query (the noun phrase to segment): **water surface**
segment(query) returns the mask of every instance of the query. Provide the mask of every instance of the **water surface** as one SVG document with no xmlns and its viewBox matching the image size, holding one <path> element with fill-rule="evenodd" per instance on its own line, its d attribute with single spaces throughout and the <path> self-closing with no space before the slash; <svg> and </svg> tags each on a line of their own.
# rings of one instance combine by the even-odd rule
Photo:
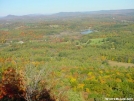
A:
<svg viewBox="0 0 134 101">
<path fill-rule="evenodd" d="M 81 34 L 89 34 L 93 32 L 91 29 L 89 29 L 81 31 Z"/>
</svg>

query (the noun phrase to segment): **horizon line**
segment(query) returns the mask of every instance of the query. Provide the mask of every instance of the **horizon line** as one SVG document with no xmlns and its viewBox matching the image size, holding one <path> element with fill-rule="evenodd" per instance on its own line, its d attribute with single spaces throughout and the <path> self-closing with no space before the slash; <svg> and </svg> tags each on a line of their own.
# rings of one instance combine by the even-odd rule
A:
<svg viewBox="0 0 134 101">
<path fill-rule="evenodd" d="M 4 15 L 0 15 L 0 17 L 13 16 L 21 16 L 34 15 L 51 15 L 61 13 L 73 13 L 77 12 L 78 13 L 87 12 L 91 12 L 104 11 L 110 11 L 123 10 L 134 10 L 134 8 L 129 8 L 131 9 L 115 9 L 107 10 L 109 9 L 105 10 L 99 10 L 85 11 L 63 11 L 59 12 L 47 13 L 41 14 L 43 13 L 35 13 L 23 14 L 19 15 L 21 14 L 10 14 Z"/>
</svg>

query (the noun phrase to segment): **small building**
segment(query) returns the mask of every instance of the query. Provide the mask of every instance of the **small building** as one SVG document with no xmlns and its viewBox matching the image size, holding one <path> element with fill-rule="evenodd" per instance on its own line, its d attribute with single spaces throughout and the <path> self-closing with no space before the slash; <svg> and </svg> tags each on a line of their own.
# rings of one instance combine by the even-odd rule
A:
<svg viewBox="0 0 134 101">
<path fill-rule="evenodd" d="M 17 42 L 20 44 L 21 44 L 25 43 L 22 41 Z"/>
</svg>

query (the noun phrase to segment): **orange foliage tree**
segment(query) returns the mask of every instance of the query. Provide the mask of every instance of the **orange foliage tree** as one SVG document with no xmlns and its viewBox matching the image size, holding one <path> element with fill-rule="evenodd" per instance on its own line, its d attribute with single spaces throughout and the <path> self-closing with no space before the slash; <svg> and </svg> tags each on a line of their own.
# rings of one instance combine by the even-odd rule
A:
<svg viewBox="0 0 134 101">
<path fill-rule="evenodd" d="M 3 71 L 2 76 L 0 82 L 0 101 L 55 101 L 55 98 L 51 96 L 50 91 L 51 90 L 47 90 L 43 85 L 43 88 L 41 90 L 32 88 L 32 86 L 30 87 L 31 89 L 29 89 L 29 87 L 30 85 L 25 84 L 27 83 L 27 82 L 26 78 L 25 78 L 23 73 L 21 71 L 17 72 L 15 68 L 8 67 L 10 68 L 8 68 Z M 31 94 L 30 92 L 32 90 Z M 38 86 L 38 83 L 37 84 Z"/>
<path fill-rule="evenodd" d="M 26 92 L 25 93 L 24 78 L 22 75 L 18 74 L 14 68 L 9 67 L 9 68 L 5 70 L 2 74 L 2 78 L 0 84 L 0 99 L 17 99 L 23 101 L 25 101 L 24 97 Z"/>
</svg>

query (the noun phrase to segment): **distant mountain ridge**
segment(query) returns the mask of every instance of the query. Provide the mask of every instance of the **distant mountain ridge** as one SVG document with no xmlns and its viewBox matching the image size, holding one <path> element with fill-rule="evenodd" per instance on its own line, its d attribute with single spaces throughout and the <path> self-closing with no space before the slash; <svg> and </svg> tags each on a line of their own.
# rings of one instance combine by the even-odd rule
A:
<svg viewBox="0 0 134 101">
<path fill-rule="evenodd" d="M 46 14 L 48 15 L 44 14 L 31 14 L 19 16 L 13 15 L 8 15 L 4 17 L 0 17 L 0 20 L 16 20 L 14 19 L 21 20 L 25 20 L 23 19 L 28 20 L 33 20 L 34 21 L 36 19 L 42 19 L 47 18 L 45 19 L 52 18 L 57 18 L 68 17 L 77 16 L 75 17 L 80 16 L 81 16 L 93 14 L 129 14 L 134 15 L 134 9 L 122 9 L 120 10 L 107 10 L 93 11 L 78 12 L 61 12 L 53 14 Z"/>
<path fill-rule="evenodd" d="M 132 13 L 133 12 L 134 14 L 134 9 L 122 9 L 120 10 L 106 10 L 94 11 L 90 11 L 76 12 L 62 12 L 51 14 L 34 14 L 20 15 L 23 16 L 33 16 L 31 17 L 38 16 L 42 16 L 55 15 L 60 15 L 58 16 L 63 15 L 61 16 L 66 15 L 64 16 L 68 15 L 72 15 L 77 14 L 75 15 L 80 14 L 88 14 L 86 13 L 91 14 L 108 14 L 115 13 L 113 14 L 127 13 Z M 21 17 L 17 15 L 6 15 L 8 16 L 4 16 L 7 17 Z"/>
</svg>

